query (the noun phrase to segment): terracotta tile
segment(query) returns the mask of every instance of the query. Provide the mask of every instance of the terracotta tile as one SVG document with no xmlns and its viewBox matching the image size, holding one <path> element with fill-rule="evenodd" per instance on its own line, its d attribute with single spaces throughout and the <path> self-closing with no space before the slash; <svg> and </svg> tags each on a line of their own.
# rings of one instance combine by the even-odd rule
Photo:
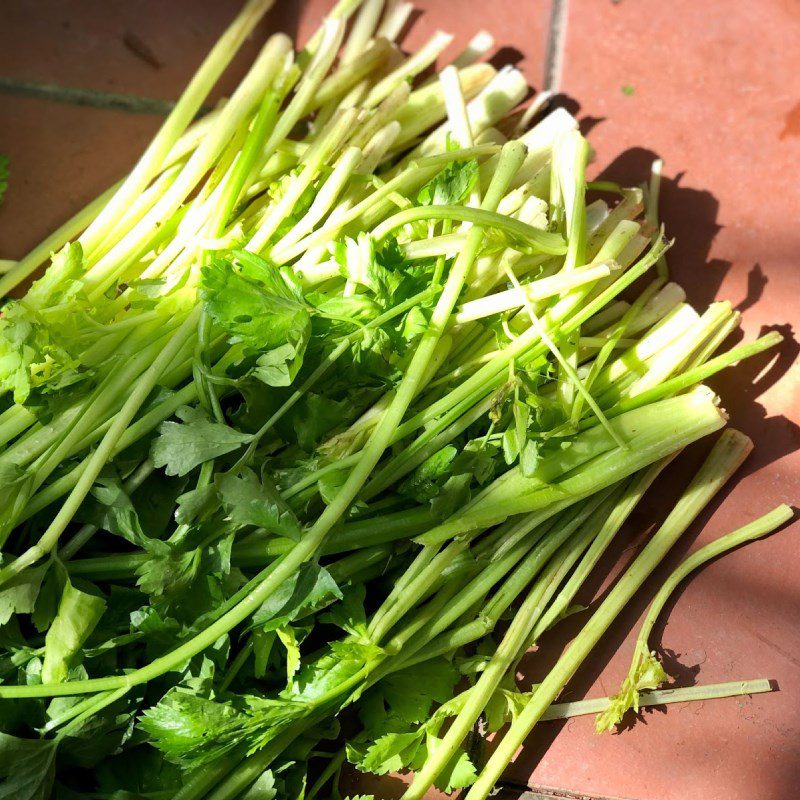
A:
<svg viewBox="0 0 800 800">
<path fill-rule="evenodd" d="M 6 5 L 0 36 L 0 76 L 113 92 L 126 92 L 170 100 L 175 99 L 213 44 L 240 7 L 236 2 L 174 0 L 168 3 L 139 0 L 128 2 L 104 2 L 100 0 L 77 0 L 68 4 L 52 0 L 21 0 Z M 258 32 L 246 43 L 230 74 L 223 79 L 218 91 L 230 90 L 249 63 L 263 40 L 268 24 L 264 22 Z M 126 44 L 126 39 L 140 42 L 161 66 L 155 67 L 135 51 L 137 46 Z"/>
</svg>

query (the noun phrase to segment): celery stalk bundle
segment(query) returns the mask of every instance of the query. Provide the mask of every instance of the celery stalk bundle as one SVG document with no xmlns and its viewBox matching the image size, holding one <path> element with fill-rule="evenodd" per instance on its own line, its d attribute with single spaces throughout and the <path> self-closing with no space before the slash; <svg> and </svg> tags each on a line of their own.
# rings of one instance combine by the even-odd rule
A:
<svg viewBox="0 0 800 800">
<path fill-rule="evenodd" d="M 202 799 L 338 796 L 338 773 L 346 759 L 364 772 L 415 771 L 406 799 L 422 797 L 433 784 L 485 798 L 519 744 L 538 720 L 600 709 L 599 728 L 613 727 L 627 708 L 684 697 L 657 690 L 667 676 L 647 646 L 648 631 L 672 587 L 704 560 L 774 529 L 791 515 L 785 506 L 702 551 L 670 580 L 648 617 L 628 679 L 618 696 L 574 708 L 552 703 L 626 602 L 750 450 L 745 436 L 726 430 L 678 505 L 541 685 L 524 695 L 513 680 L 520 655 L 571 610 L 582 584 L 648 489 L 684 447 L 724 427 L 727 417 L 703 380 L 781 341 L 777 334 L 721 351 L 739 316 L 723 301 L 698 314 L 666 272 L 667 242 L 656 220 L 657 184 L 587 203 L 589 146 L 565 111 L 512 116 L 528 89 L 520 72 L 479 62 L 492 40 L 484 33 L 435 77 L 423 77 L 451 41 L 441 32 L 409 56 L 395 42 L 411 10 L 407 3 L 341 0 L 300 53 L 282 33 L 270 36 L 241 84 L 219 108 L 195 121 L 205 96 L 271 2 L 250 0 L 207 58 L 133 171 L 0 277 L 3 296 L 45 265 L 25 295 L 5 302 L 0 320 L 0 780 L 0 793 L 17 799 L 77 796 Z M 485 768 L 471 760 L 464 743 L 476 724 L 495 731 L 512 726 Z M 759 681 L 691 690 L 687 700 L 766 690 Z"/>
</svg>

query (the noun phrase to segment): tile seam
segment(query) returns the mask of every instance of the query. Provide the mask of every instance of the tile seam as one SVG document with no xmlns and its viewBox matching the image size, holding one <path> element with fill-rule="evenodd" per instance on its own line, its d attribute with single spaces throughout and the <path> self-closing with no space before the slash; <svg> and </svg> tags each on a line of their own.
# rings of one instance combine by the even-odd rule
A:
<svg viewBox="0 0 800 800">
<path fill-rule="evenodd" d="M 116 93 L 97 90 L 62 86 L 58 84 L 30 81 L 0 76 L 0 93 L 46 100 L 71 105 L 96 108 L 103 110 L 115 110 L 139 114 L 151 114 L 165 116 L 170 113 L 175 104 L 171 101 L 122 93 Z"/>
<path fill-rule="evenodd" d="M 569 0 L 551 0 L 551 11 L 548 25 L 547 44 L 544 69 L 544 89 L 556 95 L 560 90 L 563 61 L 566 38 L 567 16 Z"/>
</svg>

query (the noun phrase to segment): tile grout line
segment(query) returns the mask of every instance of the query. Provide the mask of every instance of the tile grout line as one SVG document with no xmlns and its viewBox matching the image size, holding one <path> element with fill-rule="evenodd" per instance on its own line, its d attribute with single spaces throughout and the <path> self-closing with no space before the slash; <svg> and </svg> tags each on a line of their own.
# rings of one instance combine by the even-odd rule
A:
<svg viewBox="0 0 800 800">
<path fill-rule="evenodd" d="M 625 800 L 622 798 L 603 795 L 588 794 L 584 792 L 576 792 L 552 787 L 534 786 L 529 786 L 525 788 L 520 787 L 521 793 L 518 800 Z"/>
<path fill-rule="evenodd" d="M 0 93 L 41 99 L 78 106 L 89 107 L 105 110 L 117 110 L 133 113 L 168 115 L 175 105 L 172 101 L 126 94 L 61 86 L 57 84 L 44 83 L 0 77 Z"/>
<path fill-rule="evenodd" d="M 567 12 L 569 0 L 551 0 L 551 11 L 548 25 L 547 44 L 543 81 L 543 88 L 556 95 L 560 90 L 561 77 L 566 38 Z"/>
</svg>

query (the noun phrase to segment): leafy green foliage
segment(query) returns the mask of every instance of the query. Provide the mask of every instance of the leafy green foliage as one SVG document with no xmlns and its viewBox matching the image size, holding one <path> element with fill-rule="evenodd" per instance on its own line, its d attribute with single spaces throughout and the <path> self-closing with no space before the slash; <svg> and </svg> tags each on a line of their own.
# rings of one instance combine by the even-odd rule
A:
<svg viewBox="0 0 800 800">
<path fill-rule="evenodd" d="M 451 162 L 436 176 L 428 183 L 420 189 L 417 195 L 417 202 L 421 205 L 457 205 L 466 200 L 477 181 L 479 173 L 477 162 L 473 159 Z M 448 140 L 448 150 L 458 149 L 458 145 L 451 140 Z"/>
<path fill-rule="evenodd" d="M 328 611 L 321 616 L 321 620 L 337 626 L 354 637 L 365 639 L 367 635 L 366 614 L 364 607 L 364 601 L 366 593 L 366 587 L 361 583 L 350 583 L 341 590 L 342 595 L 339 602 L 333 604 Z"/>
<path fill-rule="evenodd" d="M 347 759 L 361 770 L 381 775 L 402 770 L 418 770 L 434 753 L 442 741 L 438 734 L 443 723 L 451 713 L 445 704 L 451 701 L 454 689 L 460 677 L 458 671 L 449 661 L 439 658 L 391 673 L 363 696 L 359 704 L 361 718 L 365 728 L 363 733 L 347 744 Z M 443 769 L 435 785 L 447 792 L 473 784 L 477 774 L 474 766 L 465 752 L 459 749 Z"/>
<path fill-rule="evenodd" d="M 242 796 L 242 800 L 275 800 L 278 796 L 278 791 L 274 774 L 271 770 L 266 770 L 258 779 Z"/>
<path fill-rule="evenodd" d="M 136 692 L 129 696 L 118 700 L 97 713 L 86 718 L 77 727 L 73 725 L 59 743 L 59 758 L 77 767 L 92 769 L 109 757 L 131 738 L 134 732 L 135 717 L 141 698 L 141 692 Z M 72 709 L 80 702 L 81 698 L 66 697 L 53 699 L 48 707 L 48 715 L 51 719 Z"/>
<path fill-rule="evenodd" d="M 317 564 L 310 562 L 302 566 L 299 571 L 283 582 L 278 588 L 259 608 L 253 615 L 252 625 L 263 630 L 275 630 L 330 603 L 334 600 L 342 597 L 342 593 L 328 572 Z"/>
<path fill-rule="evenodd" d="M 656 689 L 662 684 L 670 680 L 670 676 L 666 672 L 654 653 L 647 650 L 646 646 L 640 646 L 637 651 L 633 666 L 623 682 L 618 693 L 610 698 L 610 704 L 608 708 L 597 715 L 595 726 L 596 732 L 600 733 L 611 730 L 620 723 L 628 710 L 633 709 L 637 714 L 639 710 L 639 696 L 641 692 Z"/>
<path fill-rule="evenodd" d="M 0 732 L 0 800 L 47 800 L 53 784 L 55 773 L 56 742 L 50 740 L 36 740 L 16 738 Z"/>
<path fill-rule="evenodd" d="M 254 525 L 265 529 L 270 532 L 298 540 L 301 534 L 301 526 L 296 516 L 279 494 L 274 486 L 268 484 L 264 477 L 260 480 L 252 470 L 244 468 L 237 474 L 227 473 L 217 476 L 216 482 L 222 504 L 230 521 L 240 525 Z"/>
<path fill-rule="evenodd" d="M 159 427 L 159 434 L 153 441 L 151 455 L 155 467 L 165 467 L 166 474 L 170 476 L 184 476 L 203 463 L 234 451 L 249 440 L 250 436 L 217 422 L 212 422 L 202 410 L 183 406 L 176 412 L 180 422 L 166 421 Z"/>
<path fill-rule="evenodd" d="M 140 545 L 146 537 L 142 529 L 136 508 L 123 486 L 119 476 L 112 468 L 108 468 L 97 480 L 91 490 L 91 501 L 85 502 L 77 516 L 80 521 L 91 524 L 125 539 L 132 544 Z"/>
<path fill-rule="evenodd" d="M 0 626 L 5 625 L 15 614 L 29 614 L 33 612 L 43 579 L 48 567 L 44 565 L 23 571 L 13 578 L 0 588 Z"/>
<path fill-rule="evenodd" d="M 140 719 L 140 726 L 167 759 L 183 766 L 192 767 L 206 763 L 224 754 L 240 744 L 248 744 L 254 751 L 293 721 L 303 716 L 305 709 L 301 704 L 252 696 L 238 695 L 229 702 L 212 701 L 178 689 L 169 693 L 155 706 L 146 710 Z"/>
<path fill-rule="evenodd" d="M 214 526 L 211 533 L 204 525 L 177 530 L 169 540 L 150 539 L 144 544 L 148 557 L 137 570 L 139 588 L 150 596 L 152 603 L 164 606 L 188 620 L 197 618 L 238 588 L 241 578 L 231 569 L 231 553 L 234 536 Z"/>
<path fill-rule="evenodd" d="M 484 485 L 495 477 L 497 448 L 483 441 L 466 442 L 460 451 L 453 445 L 449 445 L 431 456 L 417 468 L 399 487 L 399 491 L 420 503 L 429 502 L 434 515 L 440 519 L 446 519 L 469 502 L 475 487 Z"/>
<path fill-rule="evenodd" d="M 291 383 L 301 366 L 311 330 L 310 312 L 298 289 L 271 264 L 246 251 L 234 251 L 235 260 L 215 259 L 203 268 L 201 294 L 208 314 L 227 335 L 231 343 L 244 345 L 245 351 L 258 354 L 253 375 L 270 386 L 285 386 Z"/>
<path fill-rule="evenodd" d="M 370 691 L 371 697 L 365 697 L 364 707 L 369 709 L 368 717 L 363 720 L 368 729 L 378 728 L 387 717 L 406 723 L 417 723 L 425 721 L 429 716 L 433 706 L 445 703 L 451 696 L 459 677 L 458 671 L 446 659 L 438 658 L 390 674 L 376 687 Z"/>
</svg>

